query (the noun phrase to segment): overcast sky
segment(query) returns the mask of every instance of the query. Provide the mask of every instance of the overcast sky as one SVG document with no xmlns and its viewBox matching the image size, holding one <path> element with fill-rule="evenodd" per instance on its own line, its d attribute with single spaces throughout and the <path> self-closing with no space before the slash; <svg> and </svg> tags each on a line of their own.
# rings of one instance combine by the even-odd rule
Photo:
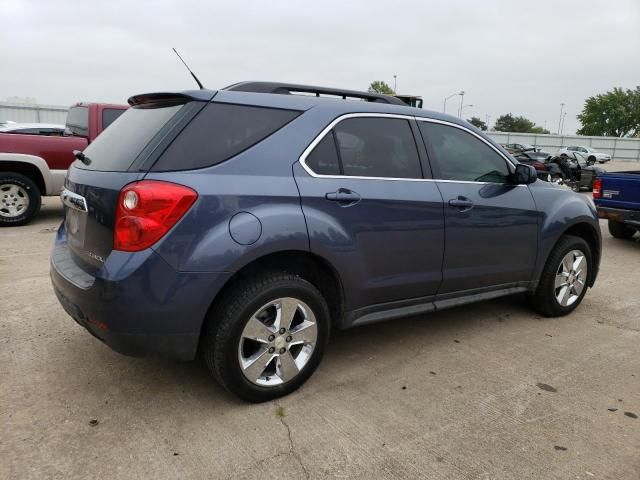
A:
<svg viewBox="0 0 640 480">
<path fill-rule="evenodd" d="M 361 1 L 287 1 L 95 0 L 0 0 L 0 99 L 17 96 L 34 98 L 41 104 L 67 105 L 81 100 L 124 103 L 129 96 L 140 92 L 194 88 L 194 83 L 170 49 L 175 46 L 208 88 L 219 88 L 241 80 L 276 80 L 365 90 L 373 79 L 386 80 L 393 88 L 393 74 L 397 75 L 398 92 L 422 95 L 426 108 L 442 111 L 444 97 L 464 89 L 465 116 L 491 117 L 491 125 L 498 115 L 509 112 L 525 116 L 554 132 L 558 126 L 560 103 L 566 103 L 565 133 L 573 133 L 579 124 L 575 117 L 587 97 L 617 87 L 632 88 L 640 84 L 640 0 L 573 0 Z M 460 97 L 453 97 L 446 106 L 449 113 L 456 113 Z"/>
</svg>

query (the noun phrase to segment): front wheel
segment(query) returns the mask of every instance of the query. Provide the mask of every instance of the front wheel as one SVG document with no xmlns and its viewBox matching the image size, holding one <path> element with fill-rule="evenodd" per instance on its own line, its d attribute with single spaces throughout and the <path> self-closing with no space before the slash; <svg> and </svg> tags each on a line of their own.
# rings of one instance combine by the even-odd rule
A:
<svg viewBox="0 0 640 480">
<path fill-rule="evenodd" d="M 285 273 L 267 273 L 241 281 L 226 294 L 212 310 L 206 324 L 202 345 L 205 360 L 209 369 L 218 381 L 228 390 L 244 400 L 251 402 L 263 402 L 291 393 L 305 382 L 316 369 L 322 357 L 329 337 L 330 317 L 327 305 L 321 294 L 312 284 L 297 276 Z"/>
<path fill-rule="evenodd" d="M 608 223 L 608 228 L 611 235 L 616 238 L 621 239 L 628 239 L 632 238 L 636 231 L 635 229 L 621 222 L 609 220 Z"/>
<path fill-rule="evenodd" d="M 21 174 L 10 172 L 0 172 L 0 226 L 17 226 L 25 224 L 29 222 L 39 210 L 41 205 L 41 197 L 40 192 L 36 184 L 29 178 Z"/>
<path fill-rule="evenodd" d="M 592 255 L 588 243 L 580 237 L 567 235 L 562 237 L 549 256 L 544 268 L 537 288 L 533 296 L 533 306 L 541 314 L 548 317 L 554 317 L 566 315 L 574 310 L 581 302 L 587 290 L 592 266 Z"/>
</svg>

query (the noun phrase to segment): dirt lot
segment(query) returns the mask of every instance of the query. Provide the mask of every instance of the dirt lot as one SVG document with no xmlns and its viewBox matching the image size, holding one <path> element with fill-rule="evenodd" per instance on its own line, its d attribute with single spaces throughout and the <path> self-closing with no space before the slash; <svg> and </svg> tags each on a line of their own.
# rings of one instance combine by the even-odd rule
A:
<svg viewBox="0 0 640 480">
<path fill-rule="evenodd" d="M 48 254 L 62 211 L 58 199 L 47 199 L 38 220 L 26 227 L 0 229 L 0 479 L 172 478 L 315 478 L 542 479 L 640 479 L 640 246 L 640 241 L 613 240 L 603 225 L 604 255 L 599 280 L 574 315 L 558 319 L 543 319 L 530 311 L 521 297 L 503 299 L 420 317 L 335 333 L 323 364 L 304 388 L 277 402 L 249 406 L 236 400 L 212 382 L 200 362 L 176 363 L 164 360 L 127 358 L 111 351 L 68 318 L 53 296 L 48 277 Z"/>
</svg>

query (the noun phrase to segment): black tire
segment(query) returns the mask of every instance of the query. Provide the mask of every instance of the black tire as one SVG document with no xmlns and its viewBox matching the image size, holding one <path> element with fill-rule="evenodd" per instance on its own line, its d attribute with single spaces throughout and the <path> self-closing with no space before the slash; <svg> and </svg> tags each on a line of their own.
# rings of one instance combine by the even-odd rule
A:
<svg viewBox="0 0 640 480">
<path fill-rule="evenodd" d="M 322 359 L 330 333 L 330 314 L 325 300 L 316 288 L 301 277 L 283 272 L 269 272 L 258 276 L 241 280 L 228 291 L 223 296 L 213 307 L 206 321 L 201 344 L 205 361 L 210 371 L 222 386 L 235 395 L 248 402 L 263 402 L 289 394 L 301 386 L 313 373 Z M 297 375 L 287 382 L 272 386 L 257 385 L 246 378 L 241 367 L 238 351 L 243 330 L 249 319 L 264 305 L 276 299 L 284 297 L 291 297 L 301 300 L 311 309 L 316 319 L 317 331 L 317 338 L 315 346 L 307 362 Z"/>
<path fill-rule="evenodd" d="M 569 157 L 566 155 L 568 154 L 563 153 L 560 155 L 560 157 L 565 158 Z"/>
<path fill-rule="evenodd" d="M 543 269 L 538 286 L 532 297 L 532 303 L 534 308 L 542 315 L 548 317 L 555 317 L 567 315 L 573 311 L 581 302 L 588 289 L 589 282 L 593 271 L 591 250 L 587 242 L 582 238 L 570 235 L 565 235 L 560 239 L 551 252 Z M 564 257 L 573 250 L 580 250 L 584 255 L 587 262 L 588 274 L 586 284 L 581 293 L 575 302 L 568 306 L 563 306 L 558 301 L 555 294 L 555 280 L 556 274 Z"/>
<path fill-rule="evenodd" d="M 592 156 L 588 157 L 587 161 L 590 162 L 594 163 L 596 162 L 596 158 L 597 157 Z"/>
<path fill-rule="evenodd" d="M 621 239 L 631 239 L 636 232 L 634 228 L 624 224 L 625 223 L 608 220 L 608 228 L 611 235 L 616 238 Z"/>
<path fill-rule="evenodd" d="M 28 223 L 35 215 L 39 210 L 41 206 L 41 194 L 39 189 L 35 183 L 29 178 L 19 173 L 7 172 L 0 172 L 0 226 L 19 226 Z M 24 210 L 19 212 L 15 215 L 11 215 L 9 208 L 16 203 L 11 200 L 22 200 L 22 192 L 26 192 L 28 199 L 28 204 Z M 13 187 L 18 187 L 21 193 L 16 196 L 10 197 L 16 193 L 9 191 Z"/>
</svg>

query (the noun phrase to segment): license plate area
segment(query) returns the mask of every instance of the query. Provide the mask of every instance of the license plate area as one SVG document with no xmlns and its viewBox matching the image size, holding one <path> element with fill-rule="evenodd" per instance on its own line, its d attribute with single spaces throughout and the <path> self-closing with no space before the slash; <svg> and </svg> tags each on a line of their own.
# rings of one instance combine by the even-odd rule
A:
<svg viewBox="0 0 640 480">
<path fill-rule="evenodd" d="M 87 204 L 84 197 L 68 190 L 64 189 L 61 194 L 61 200 L 65 207 L 65 227 L 69 244 L 73 248 L 77 248 L 81 249 L 84 247 L 86 231 L 87 217 Z"/>
</svg>

